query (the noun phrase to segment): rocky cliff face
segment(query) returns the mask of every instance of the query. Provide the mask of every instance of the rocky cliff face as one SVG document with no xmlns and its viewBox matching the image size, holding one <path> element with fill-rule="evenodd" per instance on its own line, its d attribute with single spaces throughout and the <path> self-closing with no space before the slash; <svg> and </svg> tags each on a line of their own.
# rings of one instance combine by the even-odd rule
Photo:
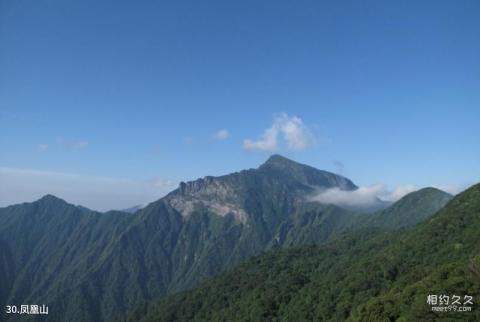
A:
<svg viewBox="0 0 480 322">
<path fill-rule="evenodd" d="M 288 203 L 292 206 L 304 202 L 307 196 L 315 190 L 336 187 L 343 190 L 354 190 L 358 187 L 347 178 L 325 171 L 319 170 L 309 166 L 298 163 L 278 155 L 274 155 L 257 169 L 246 170 L 219 177 L 208 176 L 194 181 L 180 183 L 179 187 L 163 199 L 184 216 L 188 216 L 197 211 L 207 211 L 222 217 L 231 215 L 237 220 L 244 223 L 251 215 L 247 209 L 248 205 L 266 196 L 278 204 Z"/>
<path fill-rule="evenodd" d="M 247 218 L 247 214 L 242 207 L 240 198 L 237 193 L 237 188 L 219 178 L 207 177 L 186 183 L 182 182 L 177 190 L 176 190 L 163 199 L 184 216 L 188 216 L 197 211 L 201 212 L 204 211 L 210 212 L 219 216 L 224 217 L 229 214 L 234 216 L 235 219 L 241 222 L 245 222 Z"/>
</svg>

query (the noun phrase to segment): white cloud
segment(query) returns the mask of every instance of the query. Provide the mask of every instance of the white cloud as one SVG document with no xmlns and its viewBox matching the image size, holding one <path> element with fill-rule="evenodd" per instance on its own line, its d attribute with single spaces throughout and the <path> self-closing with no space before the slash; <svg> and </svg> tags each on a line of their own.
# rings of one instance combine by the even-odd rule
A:
<svg viewBox="0 0 480 322">
<path fill-rule="evenodd" d="M 406 184 L 408 185 L 404 185 L 396 187 L 393 191 L 383 196 L 383 200 L 390 201 L 394 202 L 400 199 L 407 194 L 415 191 L 419 188 L 412 184 Z"/>
<path fill-rule="evenodd" d="M 256 150 L 261 151 L 275 151 L 277 148 L 277 142 L 278 130 L 276 126 L 272 126 L 264 131 L 260 139 L 256 141 L 253 141 L 248 139 L 244 140 L 243 146 L 245 150 L 254 151 Z"/>
<path fill-rule="evenodd" d="M 471 185 L 467 184 L 461 185 L 445 184 L 441 184 L 439 185 L 433 185 L 433 187 L 444 191 L 449 193 L 453 195 L 455 195 L 463 191 L 469 187 Z"/>
<path fill-rule="evenodd" d="M 376 185 L 362 186 L 356 190 L 350 191 L 341 190 L 338 188 L 334 188 L 322 190 L 309 198 L 310 200 L 328 204 L 332 204 L 351 207 L 366 207 L 374 205 L 380 200 L 390 202 L 394 202 L 400 199 L 408 193 L 418 190 L 416 186 L 409 184 L 396 187 L 394 190 L 390 190 L 383 184 L 374 184 Z"/>
<path fill-rule="evenodd" d="M 219 140 L 226 140 L 230 135 L 229 131 L 226 129 L 222 129 L 218 131 L 213 135 L 214 139 Z"/>
<path fill-rule="evenodd" d="M 279 139 L 283 139 L 287 149 L 297 151 L 305 149 L 313 143 L 313 136 L 310 131 L 300 118 L 296 116 L 289 117 L 286 113 L 282 113 L 274 118 L 274 121 L 271 127 L 267 128 L 258 140 L 254 141 L 246 138 L 243 143 L 244 150 L 253 151 L 261 151 L 272 152 L 278 149 L 280 144 Z"/>
<path fill-rule="evenodd" d="M 158 177 L 156 177 L 149 181 L 154 187 L 161 188 L 166 188 L 164 187 L 170 188 L 174 186 L 175 186 L 175 182 L 169 179 Z"/>
<path fill-rule="evenodd" d="M 340 190 L 339 188 L 334 188 L 328 189 L 321 191 L 310 199 L 316 201 L 327 204 L 333 204 L 343 206 L 357 207 L 358 206 L 367 206 L 373 204 L 377 201 L 377 196 L 384 191 L 385 191 L 385 187 L 382 185 L 375 185 L 371 186 L 359 187 L 357 190 L 349 191 Z"/>
<path fill-rule="evenodd" d="M 49 146 L 48 144 L 38 144 L 37 146 L 38 150 L 44 152 L 48 150 Z"/>
<path fill-rule="evenodd" d="M 88 147 L 89 143 L 90 142 L 84 141 L 76 141 L 71 144 L 72 149 L 77 150 L 82 149 Z"/>
<path fill-rule="evenodd" d="M 47 194 L 52 194 L 74 204 L 79 204 L 95 210 L 124 209 L 140 204 L 144 204 L 158 199 L 176 187 L 176 183 L 172 180 L 157 178 L 150 180 L 134 180 L 67 173 L 34 170 L 28 169 L 4 168 L 0 167 L 0 207 L 18 203 L 36 200 Z"/>
<path fill-rule="evenodd" d="M 285 114 L 276 120 L 280 126 L 280 129 L 283 134 L 288 147 L 293 150 L 304 150 L 307 146 L 311 144 L 312 138 L 311 134 L 307 127 L 305 126 L 300 118 L 294 116 L 290 118 Z"/>
<path fill-rule="evenodd" d="M 89 146 L 89 142 L 84 140 L 76 140 L 72 141 L 66 140 L 62 137 L 58 137 L 56 141 L 59 146 L 76 151 L 86 148 Z"/>
</svg>

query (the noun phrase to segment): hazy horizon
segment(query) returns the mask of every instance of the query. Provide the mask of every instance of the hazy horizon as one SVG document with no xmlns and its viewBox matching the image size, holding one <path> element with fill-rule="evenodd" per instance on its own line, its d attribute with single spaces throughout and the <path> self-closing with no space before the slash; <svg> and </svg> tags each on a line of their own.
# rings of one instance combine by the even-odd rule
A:
<svg viewBox="0 0 480 322">
<path fill-rule="evenodd" d="M 8 179 L 9 174 L 15 182 L 22 178 L 29 183 L 37 181 L 35 186 L 38 190 L 23 190 L 23 186 L 11 186 L 0 190 L 5 202 L 1 207 L 27 202 L 33 202 L 47 195 L 53 195 L 75 205 L 84 206 L 97 211 L 122 210 L 139 206 L 143 207 L 163 197 L 176 188 L 180 182 L 164 182 L 160 179 L 152 181 L 138 182 L 128 180 L 103 177 L 92 177 L 75 175 L 63 173 L 44 172 L 4 168 L 0 168 L 0 177 Z M 424 188 L 431 187 L 439 189 L 454 195 L 466 189 L 469 185 L 461 186 L 440 186 L 436 185 L 420 187 L 413 185 L 405 185 L 396 187 L 392 190 L 383 184 L 375 184 L 368 186 L 361 186 L 355 191 L 345 191 L 333 188 L 306 196 L 309 200 L 340 205 L 367 207 L 376 203 L 378 199 L 387 202 L 395 202 L 410 193 Z M 109 186 L 113 187 L 116 192 L 116 196 L 105 195 L 102 189 Z M 68 192 L 62 191 L 63 186 L 71 183 L 78 186 Z M 112 207 L 104 207 L 100 205 L 105 202 L 110 203 Z M 132 186 L 140 190 L 131 192 Z M 97 182 L 96 186 L 90 186 L 92 181 Z M 16 201 L 8 203 L 9 198 Z M 124 190 L 118 189 L 122 184 Z M 134 203 L 140 199 L 144 202 Z M 121 202 L 117 198 L 122 198 Z"/>
</svg>

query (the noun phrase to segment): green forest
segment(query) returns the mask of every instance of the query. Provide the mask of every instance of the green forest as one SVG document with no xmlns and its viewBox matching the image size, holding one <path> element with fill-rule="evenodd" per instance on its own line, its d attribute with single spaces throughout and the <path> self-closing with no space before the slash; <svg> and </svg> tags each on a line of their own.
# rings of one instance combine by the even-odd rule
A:
<svg viewBox="0 0 480 322">
<path fill-rule="evenodd" d="M 411 230 L 387 232 L 371 229 L 360 230 L 353 234 L 347 234 L 324 246 L 304 247 L 267 252 L 205 282 L 195 289 L 168 297 L 156 303 L 140 306 L 126 317 L 117 319 L 124 321 L 340 321 L 480 321 L 477 301 L 480 296 L 480 185 L 476 185 L 456 197 L 443 209 Z M 451 295 L 472 296 L 474 300 L 471 312 L 433 312 L 427 301 L 427 295 Z"/>
</svg>

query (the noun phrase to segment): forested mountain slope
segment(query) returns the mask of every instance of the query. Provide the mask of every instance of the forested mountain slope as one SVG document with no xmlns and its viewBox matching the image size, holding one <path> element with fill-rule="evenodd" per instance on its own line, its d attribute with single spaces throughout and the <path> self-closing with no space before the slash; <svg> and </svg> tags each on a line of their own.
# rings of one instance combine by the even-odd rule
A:
<svg viewBox="0 0 480 322">
<path fill-rule="evenodd" d="M 447 320 L 480 321 L 480 311 L 477 304 L 480 297 L 480 197 L 480 185 L 475 185 L 450 201 L 445 208 L 411 230 L 383 233 L 370 230 L 360 230 L 325 246 L 291 249 L 267 252 L 205 282 L 195 289 L 171 296 L 155 304 L 141 306 L 121 320 L 133 321 L 329 321 L 428 321 Z M 472 312 L 433 312 L 427 301 L 427 295 L 456 295 L 473 297 Z"/>
<path fill-rule="evenodd" d="M 2 287 L 0 293 L 0 305 L 20 305 L 26 303 L 43 303 L 50 306 L 49 320 L 88 321 L 102 321 L 119 312 L 125 311 L 144 301 L 193 286 L 200 281 L 268 248 L 307 243 L 321 243 L 343 227 L 353 214 L 334 205 L 306 204 L 305 197 L 317 189 L 335 187 L 346 190 L 357 188 L 350 180 L 332 173 L 315 169 L 276 155 L 256 169 L 246 170 L 219 177 L 209 177 L 182 184 L 165 197 L 132 214 L 121 212 L 98 213 L 83 207 L 74 206 L 50 194 L 35 202 L 0 208 L 0 280 Z M 8 318 L 2 314 L 0 318 Z"/>
</svg>

